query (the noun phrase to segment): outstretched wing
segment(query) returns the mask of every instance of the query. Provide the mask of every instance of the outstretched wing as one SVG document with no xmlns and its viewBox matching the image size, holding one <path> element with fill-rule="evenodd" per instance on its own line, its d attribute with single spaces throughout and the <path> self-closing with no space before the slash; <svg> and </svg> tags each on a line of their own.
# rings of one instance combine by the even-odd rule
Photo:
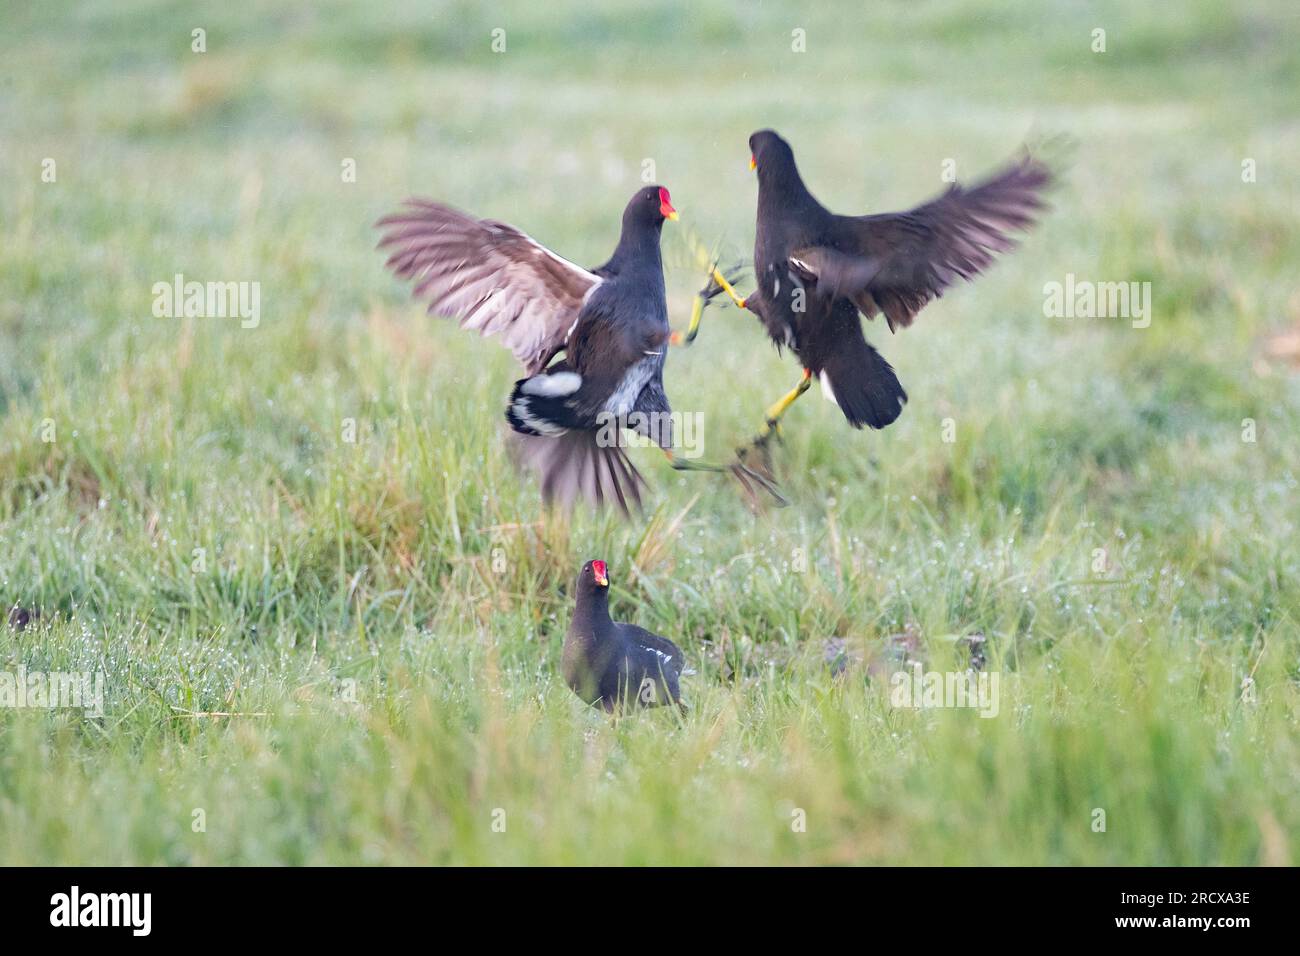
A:
<svg viewBox="0 0 1300 956">
<path fill-rule="evenodd" d="M 1010 233 L 1030 228 L 1045 205 L 1043 194 L 1052 181 L 1051 170 L 1041 162 L 1027 155 L 970 189 L 955 185 L 941 196 L 908 212 L 836 218 L 836 247 L 824 245 L 796 249 L 790 257 L 791 269 L 806 279 L 815 280 L 820 291 L 851 299 L 869 319 L 883 310 L 891 330 L 910 325 L 919 310 L 959 280 L 969 280 L 989 268 L 997 254 L 1008 251 L 1016 244 Z"/>
<path fill-rule="evenodd" d="M 498 335 L 531 375 L 541 371 L 563 346 L 586 298 L 601 278 L 550 251 L 513 226 L 497 221 L 476 219 L 441 203 L 420 199 L 409 199 L 402 210 L 376 223 L 383 232 L 378 248 L 392 250 L 386 265 L 400 278 L 414 281 L 413 296 L 428 301 L 428 312 L 456 319 L 463 328 L 478 330 L 483 335 Z"/>
</svg>

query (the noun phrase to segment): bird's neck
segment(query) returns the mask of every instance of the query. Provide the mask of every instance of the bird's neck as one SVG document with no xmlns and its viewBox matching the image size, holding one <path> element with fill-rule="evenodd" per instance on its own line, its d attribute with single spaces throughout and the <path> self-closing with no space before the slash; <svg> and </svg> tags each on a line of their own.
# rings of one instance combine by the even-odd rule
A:
<svg viewBox="0 0 1300 956">
<path fill-rule="evenodd" d="M 772 213 L 782 215 L 822 209 L 820 204 L 806 187 L 793 160 L 781 163 L 766 171 L 760 171 L 758 205 L 760 213 Z"/>
<path fill-rule="evenodd" d="M 620 273 L 635 269 L 662 273 L 662 265 L 660 245 L 660 226 L 639 223 L 632 225 L 624 225 L 619 242 L 607 266 L 613 271 Z"/>
<path fill-rule="evenodd" d="M 577 595 L 574 613 L 574 624 L 584 639 L 594 643 L 599 639 L 597 635 L 605 632 L 603 625 L 608 625 L 611 621 L 608 606 L 608 588 L 595 588 L 590 590 L 580 590 Z"/>
</svg>

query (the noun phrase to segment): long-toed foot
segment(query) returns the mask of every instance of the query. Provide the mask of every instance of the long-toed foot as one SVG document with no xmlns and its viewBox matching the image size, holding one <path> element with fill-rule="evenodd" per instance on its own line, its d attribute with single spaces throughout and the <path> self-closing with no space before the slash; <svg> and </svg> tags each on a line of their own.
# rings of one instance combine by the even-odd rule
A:
<svg viewBox="0 0 1300 956">
<path fill-rule="evenodd" d="M 809 387 L 812 375 L 806 368 L 800 382 L 788 393 L 770 407 L 765 414 L 764 427 L 748 444 L 736 449 L 736 459 L 743 467 L 754 473 L 762 475 L 770 481 L 775 482 L 769 446 L 772 439 L 781 440 L 780 421 L 789 408 Z"/>
<path fill-rule="evenodd" d="M 692 305 L 692 311 L 687 330 L 683 332 L 676 330 L 670 333 L 669 343 L 674 346 L 688 346 L 693 343 L 699 332 L 703 311 L 719 296 L 725 292 L 740 308 L 745 308 L 745 300 L 739 298 L 734 289 L 733 283 L 738 281 L 745 271 L 744 267 L 739 264 L 730 267 L 725 272 L 720 269 L 719 263 L 715 258 L 708 261 L 704 286 L 696 293 Z"/>
<path fill-rule="evenodd" d="M 781 441 L 778 425 L 775 421 L 768 420 L 763 431 L 749 442 L 736 449 L 735 457 L 738 464 L 753 473 L 761 475 L 770 481 L 775 481 L 770 445 L 773 439 Z"/>
<path fill-rule="evenodd" d="M 759 492 L 764 492 L 779 506 L 787 505 L 788 501 L 781 492 L 770 471 L 766 474 L 751 469 L 742 462 L 737 460 L 725 466 L 707 462 L 680 458 L 670 451 L 665 449 L 665 454 L 674 469 L 680 471 L 703 471 L 716 473 L 729 474 L 738 481 L 751 510 L 756 510 L 764 498 Z"/>
<path fill-rule="evenodd" d="M 728 277 L 721 272 L 716 262 L 710 265 L 708 282 L 700 294 L 710 300 L 721 292 L 725 293 L 731 300 L 736 307 L 742 310 L 746 309 L 746 299 L 739 296 Z"/>
<path fill-rule="evenodd" d="M 774 504 L 779 507 L 786 507 L 789 503 L 788 499 L 780 492 L 779 487 L 769 473 L 765 474 L 748 466 L 738 458 L 729 467 L 730 472 L 740 485 L 747 507 L 755 514 L 761 513 L 765 505 Z"/>
</svg>

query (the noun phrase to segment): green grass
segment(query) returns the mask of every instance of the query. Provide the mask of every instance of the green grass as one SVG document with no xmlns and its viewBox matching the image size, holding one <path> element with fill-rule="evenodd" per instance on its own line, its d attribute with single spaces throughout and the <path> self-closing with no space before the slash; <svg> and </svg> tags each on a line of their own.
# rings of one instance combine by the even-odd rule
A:
<svg viewBox="0 0 1300 956">
<path fill-rule="evenodd" d="M 107 715 L 0 709 L 0 863 L 539 863 L 1294 864 L 1300 851 L 1300 376 L 1267 343 L 1300 320 L 1293 266 L 1300 260 L 1300 23 L 1286 0 L 1235 11 L 1208 0 L 1166 8 L 1062 2 L 991 11 L 966 0 L 821 9 L 735 3 L 474 5 L 95 4 L 3 4 L 0 34 L 0 599 L 44 610 L 38 627 L 0 631 L 0 670 L 103 670 Z M 790 136 L 814 192 L 844 211 L 897 209 L 937 192 L 943 159 L 973 177 L 1028 140 L 1067 134 L 1073 163 L 1044 227 L 988 276 L 930 306 L 906 333 L 868 328 L 913 397 L 899 422 L 882 433 L 852 433 L 832 406 L 811 395 L 793 408 L 778 464 L 793 506 L 754 519 L 727 485 L 636 455 L 655 485 L 646 519 L 548 515 L 503 452 L 500 411 L 515 370 L 504 350 L 424 315 L 382 268 L 370 223 L 414 191 L 515 223 L 577 262 L 602 262 L 647 157 L 689 225 L 742 251 L 752 243 L 754 184 L 745 167 L 749 131 L 770 124 Z M 689 717 L 654 712 L 613 724 L 576 702 L 556 672 L 575 570 L 596 555 L 610 561 L 617 614 L 675 638 L 693 661 Z M 696 347 L 671 355 L 667 384 L 676 408 L 705 414 L 707 452 L 721 456 L 798 377 L 745 315 L 711 309 Z M 939 671 L 966 667 L 965 639 L 979 632 L 1001 684 L 1000 714 L 891 708 L 887 679 L 900 644 Z M 152 317 L 152 283 L 186 277 L 261 282 L 262 324 Z M 1096 281 L 1151 281 L 1153 324 L 1043 318 L 1043 287 L 1070 274 Z M 674 264 L 667 275 L 676 325 L 700 276 Z M 836 679 L 824 661 L 830 639 L 845 640 L 851 665 Z M 190 53 L 192 28 L 206 28 L 208 53 Z M 507 53 L 490 53 L 492 28 L 507 29 Z M 680 231 L 668 226 L 665 248 L 681 263 Z M 790 52 L 791 29 L 806 29 L 808 53 Z M 1090 52 L 1093 28 L 1107 29 L 1107 53 Z M 1244 157 L 1257 160 L 1258 182 L 1240 181 Z M 44 158 L 57 160 L 57 183 L 40 181 Z M 357 183 L 341 182 L 343 159 L 357 160 Z"/>
</svg>

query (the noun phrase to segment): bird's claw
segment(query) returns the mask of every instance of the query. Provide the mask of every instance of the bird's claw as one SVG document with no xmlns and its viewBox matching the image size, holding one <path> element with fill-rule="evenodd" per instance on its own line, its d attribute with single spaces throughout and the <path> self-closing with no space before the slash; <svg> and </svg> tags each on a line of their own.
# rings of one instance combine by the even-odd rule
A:
<svg viewBox="0 0 1300 956">
<path fill-rule="evenodd" d="M 768 493 L 778 506 L 784 506 L 789 503 L 781 493 L 769 466 L 760 466 L 762 470 L 752 467 L 743 460 L 741 453 L 744 449 L 738 449 L 736 460 L 725 465 L 689 460 L 670 454 L 668 460 L 671 467 L 677 471 L 702 471 L 731 474 L 739 483 L 745 495 L 748 507 L 755 513 L 760 512 L 763 496 L 759 494 L 759 490 Z"/>
<path fill-rule="evenodd" d="M 713 262 L 708 267 L 705 285 L 698 291 L 697 295 L 706 303 L 710 302 L 714 298 L 723 293 L 723 289 L 715 277 L 717 270 L 717 263 Z"/>
<path fill-rule="evenodd" d="M 740 280 L 745 271 L 744 267 L 738 264 L 729 268 L 724 272 L 716 259 L 709 263 L 705 286 L 697 294 L 706 304 L 724 293 L 739 309 L 744 309 L 746 300 L 740 297 L 734 287 L 734 283 Z"/>
<path fill-rule="evenodd" d="M 769 447 L 769 443 L 775 438 L 777 442 L 783 444 L 784 440 L 778 419 L 768 418 L 765 422 L 765 428 L 747 444 L 738 448 L 736 452 L 737 459 L 748 464 L 750 455 L 755 453 L 761 465 L 770 476 L 771 473 L 771 455 Z"/>
<path fill-rule="evenodd" d="M 747 444 L 736 449 L 733 472 L 751 494 L 751 507 L 753 503 L 752 489 L 748 489 L 747 479 L 757 484 L 774 497 L 779 505 L 784 506 L 789 502 L 780 494 L 773 469 L 769 443 L 776 430 L 770 427 Z"/>
<path fill-rule="evenodd" d="M 769 500 L 759 493 L 759 489 L 770 497 L 772 503 L 779 507 L 786 507 L 789 503 L 770 474 L 764 474 L 746 464 L 739 455 L 729 468 L 741 487 L 748 507 L 756 514 L 761 512 L 763 504 Z"/>
</svg>

